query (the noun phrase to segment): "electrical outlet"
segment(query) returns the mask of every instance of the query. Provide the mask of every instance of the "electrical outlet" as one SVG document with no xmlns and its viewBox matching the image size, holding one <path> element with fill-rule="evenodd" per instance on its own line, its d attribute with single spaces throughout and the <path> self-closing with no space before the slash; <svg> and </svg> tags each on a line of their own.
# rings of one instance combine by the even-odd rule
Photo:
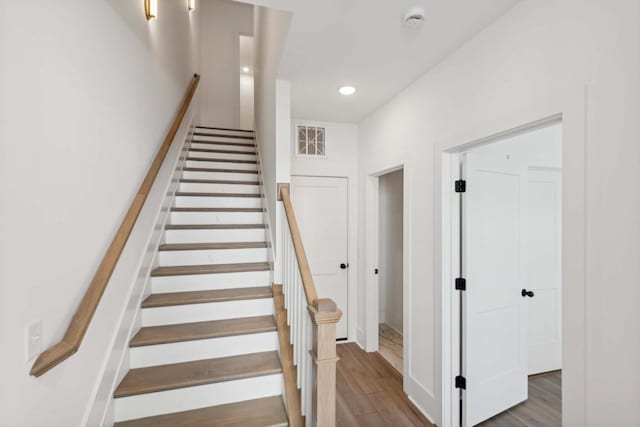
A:
<svg viewBox="0 0 640 427">
<path fill-rule="evenodd" d="M 37 320 L 30 323 L 26 326 L 26 332 L 25 349 L 26 361 L 28 362 L 32 360 L 39 355 L 42 351 L 42 346 L 43 340 L 42 331 L 43 329 L 42 324 L 42 320 Z"/>
</svg>

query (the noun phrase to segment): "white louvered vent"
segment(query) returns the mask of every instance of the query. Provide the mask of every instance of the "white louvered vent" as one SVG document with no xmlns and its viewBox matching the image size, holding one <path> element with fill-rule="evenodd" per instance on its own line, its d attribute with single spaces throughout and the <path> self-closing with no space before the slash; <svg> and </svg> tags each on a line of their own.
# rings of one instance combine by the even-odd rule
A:
<svg viewBox="0 0 640 427">
<path fill-rule="evenodd" d="M 326 132 L 324 127 L 301 125 L 297 125 L 297 153 L 299 156 L 303 156 L 326 157 Z"/>
</svg>

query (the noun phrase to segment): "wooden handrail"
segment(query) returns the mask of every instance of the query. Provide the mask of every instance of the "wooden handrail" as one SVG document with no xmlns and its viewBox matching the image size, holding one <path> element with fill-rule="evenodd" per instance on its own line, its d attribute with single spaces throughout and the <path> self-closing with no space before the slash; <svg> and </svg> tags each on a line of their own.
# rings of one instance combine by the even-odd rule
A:
<svg viewBox="0 0 640 427">
<path fill-rule="evenodd" d="M 30 374 L 38 377 L 45 373 L 77 352 L 81 344 L 102 296 L 140 213 L 172 143 L 179 129 L 199 83 L 200 76 L 195 74 L 190 84 L 185 97 L 172 125 L 168 132 L 149 169 L 108 249 L 99 266 L 68 327 L 62 340 L 42 353 L 37 359 L 32 367 Z"/>
<path fill-rule="evenodd" d="M 299 267 L 308 306 L 313 306 L 318 298 L 315 286 L 304 247 L 298 225 L 296 219 L 294 210 L 291 203 L 289 183 L 278 183 L 278 200 L 283 202 L 285 212 L 290 231 L 295 253 Z"/>
</svg>

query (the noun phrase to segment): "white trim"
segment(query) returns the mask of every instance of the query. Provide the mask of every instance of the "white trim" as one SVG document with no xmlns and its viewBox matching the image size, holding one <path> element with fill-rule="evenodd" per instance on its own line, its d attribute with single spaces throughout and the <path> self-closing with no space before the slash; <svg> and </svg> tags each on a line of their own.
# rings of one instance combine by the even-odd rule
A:
<svg viewBox="0 0 640 427">
<path fill-rule="evenodd" d="M 484 133 L 491 136 L 478 137 L 460 135 L 456 138 L 441 142 L 435 147 L 436 159 L 438 155 L 442 156 L 441 170 L 434 170 L 436 179 L 441 178 L 441 185 L 436 181 L 436 190 L 443 194 L 435 194 L 436 214 L 438 210 L 437 203 L 441 203 L 441 263 L 436 263 L 435 283 L 442 283 L 436 290 L 441 292 L 440 322 L 441 361 L 442 427 L 458 425 L 457 405 L 453 405 L 454 399 L 452 360 L 454 336 L 451 314 L 452 298 L 451 284 L 455 273 L 452 268 L 455 238 L 452 233 L 454 208 L 449 192 L 455 176 L 452 165 L 459 153 L 469 148 L 534 128 L 561 119 L 563 124 L 563 189 L 562 218 L 563 310 L 562 319 L 563 351 L 562 414 L 564 422 L 574 425 L 584 425 L 586 417 L 586 330 L 585 326 L 586 286 L 586 124 L 586 87 L 581 86 L 569 91 L 557 100 L 543 100 L 541 106 L 533 102 L 528 112 L 515 111 L 512 116 L 501 121 L 511 123 L 510 131 L 490 131 Z M 500 123 L 486 124 L 485 130 Z"/>
</svg>

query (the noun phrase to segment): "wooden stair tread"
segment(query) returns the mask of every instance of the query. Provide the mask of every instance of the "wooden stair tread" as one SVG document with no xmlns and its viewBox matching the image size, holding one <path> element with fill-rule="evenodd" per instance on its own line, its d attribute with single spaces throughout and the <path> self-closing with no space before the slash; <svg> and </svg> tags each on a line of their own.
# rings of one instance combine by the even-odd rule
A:
<svg viewBox="0 0 640 427">
<path fill-rule="evenodd" d="M 259 181 L 224 180 L 206 179 L 192 179 L 184 178 L 180 180 L 180 183 L 192 183 L 215 184 L 219 184 L 240 185 L 260 185 Z"/>
<path fill-rule="evenodd" d="M 190 157 L 190 156 L 185 159 L 188 161 L 199 161 L 223 163 L 232 163 L 253 164 L 257 164 L 256 160 L 231 159 L 220 159 L 216 158 L 198 157 Z"/>
<path fill-rule="evenodd" d="M 254 263 L 215 264 L 179 266 L 167 266 L 155 268 L 151 273 L 152 277 L 189 275 L 206 274 L 214 274 L 229 273 L 244 272 L 267 271 L 271 269 L 271 264 L 267 262 L 258 262 Z"/>
<path fill-rule="evenodd" d="M 243 355 L 194 361 L 133 369 L 129 371 L 113 393 L 116 398 L 215 383 L 280 373 L 281 369 L 278 353 L 274 351 L 258 353 Z"/>
<path fill-rule="evenodd" d="M 245 249 L 268 248 L 268 242 L 223 242 L 221 243 L 186 243 L 164 244 L 160 245 L 159 251 L 183 251 L 206 250 Z"/>
<path fill-rule="evenodd" d="M 188 152 L 200 152 L 209 153 L 228 154 L 232 154 L 251 155 L 255 156 L 257 152 L 253 151 L 242 151 L 222 149 L 215 149 L 193 148 L 189 148 Z"/>
<path fill-rule="evenodd" d="M 225 173 L 229 173 L 250 174 L 258 174 L 258 170 L 238 170 L 234 169 L 214 168 L 192 167 L 185 167 L 182 171 L 193 172 L 202 172 Z"/>
<path fill-rule="evenodd" d="M 275 320 L 273 316 L 258 316 L 244 318 L 197 322 L 180 324 L 145 327 L 141 328 L 133 338 L 130 343 L 130 347 L 136 347 L 206 339 L 266 332 L 271 332 L 277 330 Z"/>
<path fill-rule="evenodd" d="M 185 197 L 221 197 L 244 198 L 260 198 L 263 196 L 259 193 L 218 193 L 196 192 L 175 192 L 176 197 L 180 196 Z"/>
<path fill-rule="evenodd" d="M 265 212 L 265 208 L 230 208 L 208 207 L 172 207 L 171 210 L 173 212 Z"/>
<path fill-rule="evenodd" d="M 219 130 L 228 131 L 243 132 L 247 132 L 252 133 L 255 131 L 248 129 L 240 129 L 232 128 L 216 127 L 200 126 L 196 126 L 197 129 L 202 129 Z"/>
<path fill-rule="evenodd" d="M 240 139 L 245 140 L 253 140 L 255 136 L 251 135 L 232 135 L 216 133 L 204 132 L 195 132 L 191 135 L 196 136 L 201 136 L 217 138 L 218 138 Z"/>
<path fill-rule="evenodd" d="M 274 396 L 265 398 L 246 401 L 162 415 L 116 423 L 114 427 L 218 427 L 222 426 L 229 427 L 284 427 L 288 426 L 287 414 L 281 396 Z"/>
<path fill-rule="evenodd" d="M 147 308 L 194 304 L 253 299 L 268 298 L 273 296 L 271 287 L 267 286 L 261 287 L 235 288 L 212 290 L 152 294 L 143 301 L 142 308 Z"/>
<path fill-rule="evenodd" d="M 167 224 L 164 229 L 171 230 L 202 230 L 207 229 L 211 230 L 232 229 L 257 229 L 266 228 L 265 224 Z"/>
</svg>

